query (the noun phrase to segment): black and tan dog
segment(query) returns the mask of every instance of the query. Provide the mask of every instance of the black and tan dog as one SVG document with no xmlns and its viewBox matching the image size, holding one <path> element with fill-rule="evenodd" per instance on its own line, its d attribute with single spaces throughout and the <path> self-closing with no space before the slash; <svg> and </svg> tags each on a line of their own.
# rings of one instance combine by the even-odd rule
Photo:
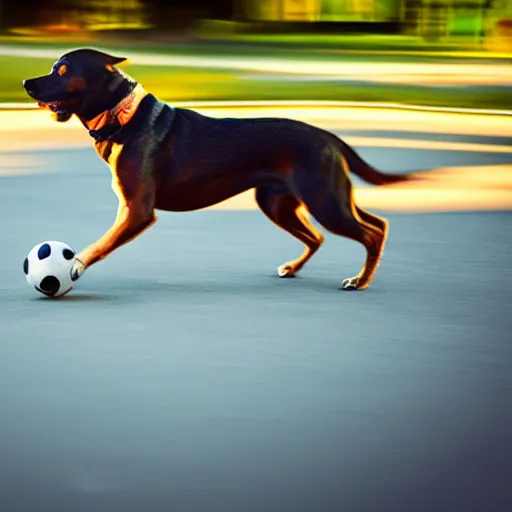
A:
<svg viewBox="0 0 512 512">
<path fill-rule="evenodd" d="M 350 238 L 363 244 L 367 252 L 365 264 L 357 276 L 345 279 L 341 288 L 347 290 L 364 289 L 370 284 L 379 263 L 387 237 L 388 226 L 385 220 L 363 210 L 355 204 L 348 172 L 353 172 L 369 183 L 380 185 L 405 180 L 408 176 L 383 174 L 362 160 L 354 150 L 333 134 L 301 122 L 282 118 L 220 119 L 206 117 L 190 110 L 170 107 L 155 98 L 115 66 L 125 60 L 92 49 L 79 49 L 65 54 L 54 65 L 49 75 L 23 81 L 26 92 L 42 106 L 52 110 L 57 121 L 64 122 L 75 114 L 93 137 L 98 154 L 109 164 L 113 175 L 112 186 L 119 199 L 118 213 L 114 224 L 102 237 L 79 254 L 72 274 L 76 280 L 88 267 L 140 234 L 156 221 L 155 210 L 190 211 L 208 207 L 254 187 L 258 206 L 273 222 L 305 244 L 306 248 L 301 256 L 279 267 L 278 275 L 285 278 L 295 276 L 322 244 L 323 237 L 309 220 L 308 212 L 330 232 Z"/>
</svg>

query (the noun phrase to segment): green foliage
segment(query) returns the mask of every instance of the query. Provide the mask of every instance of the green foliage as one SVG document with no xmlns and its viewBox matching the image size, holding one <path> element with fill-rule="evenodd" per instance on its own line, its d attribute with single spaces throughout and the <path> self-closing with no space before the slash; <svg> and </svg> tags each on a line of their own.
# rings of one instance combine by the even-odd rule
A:
<svg viewBox="0 0 512 512">
<path fill-rule="evenodd" d="M 147 89 L 161 99 L 168 102 L 206 100 L 338 100 L 384 102 L 467 108 L 512 108 L 512 90 L 485 88 L 434 87 L 394 84 L 356 84 L 349 82 L 326 80 L 285 80 L 227 71 L 156 66 L 129 65 L 124 68 L 127 73 L 134 77 Z M 54 59 L 11 57 L 0 56 L 0 66 L 4 71 L 0 77 L 0 102 L 31 102 L 21 85 L 23 79 L 41 75 L 49 72 Z"/>
</svg>

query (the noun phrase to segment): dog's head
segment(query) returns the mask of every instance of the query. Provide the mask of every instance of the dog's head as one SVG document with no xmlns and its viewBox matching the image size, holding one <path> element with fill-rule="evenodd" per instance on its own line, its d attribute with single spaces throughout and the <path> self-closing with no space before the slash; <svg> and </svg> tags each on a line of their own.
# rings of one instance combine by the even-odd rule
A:
<svg viewBox="0 0 512 512">
<path fill-rule="evenodd" d="M 114 67 L 127 59 L 115 57 L 93 49 L 78 49 L 65 54 L 56 61 L 48 75 L 24 80 L 23 85 L 29 96 L 36 100 L 41 107 L 50 109 L 54 113 L 54 117 L 57 121 L 64 122 L 70 119 L 72 115 L 76 114 L 84 118 L 93 117 L 103 110 L 114 107 L 110 103 L 117 100 L 115 92 L 119 90 L 121 84 L 128 81 L 127 77 Z"/>
</svg>

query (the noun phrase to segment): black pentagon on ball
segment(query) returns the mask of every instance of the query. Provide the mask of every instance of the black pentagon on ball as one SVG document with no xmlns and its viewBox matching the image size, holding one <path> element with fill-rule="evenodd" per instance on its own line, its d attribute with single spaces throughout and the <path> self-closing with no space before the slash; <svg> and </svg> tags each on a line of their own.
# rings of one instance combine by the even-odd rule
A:
<svg viewBox="0 0 512 512">
<path fill-rule="evenodd" d="M 67 248 L 63 249 L 63 255 L 66 260 L 71 260 L 74 256 L 75 252 L 70 249 Z"/>
<path fill-rule="evenodd" d="M 29 269 L 29 263 L 28 258 L 25 258 L 23 265 L 23 268 L 25 275 L 28 275 Z"/>
<path fill-rule="evenodd" d="M 48 296 L 52 296 L 56 294 L 60 287 L 60 283 L 57 277 L 49 275 L 45 277 L 41 282 L 39 286 L 43 293 Z"/>
<path fill-rule="evenodd" d="M 51 252 L 51 248 L 49 244 L 47 243 L 43 243 L 45 244 L 42 244 L 38 251 L 38 256 L 39 260 L 42 260 L 50 256 Z"/>
</svg>

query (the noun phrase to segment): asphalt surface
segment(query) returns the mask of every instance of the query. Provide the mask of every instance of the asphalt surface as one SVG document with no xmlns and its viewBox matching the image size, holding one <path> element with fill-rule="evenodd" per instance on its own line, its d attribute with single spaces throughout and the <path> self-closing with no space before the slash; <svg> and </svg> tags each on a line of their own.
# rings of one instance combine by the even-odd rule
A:
<svg viewBox="0 0 512 512">
<path fill-rule="evenodd" d="M 66 300 L 44 300 L 25 283 L 21 262 L 32 246 L 48 238 L 65 241 L 79 251 L 105 231 L 115 217 L 116 200 L 110 188 L 110 172 L 90 149 L 12 153 L 6 161 L 30 173 L 0 177 L 0 225 L 2 229 L 0 280 L 0 509 L 5 512 L 256 511 L 374 512 L 393 511 L 505 512 L 512 509 L 512 446 L 512 351 L 511 290 L 512 214 L 508 212 L 422 214 L 386 214 L 392 228 L 385 256 L 372 286 L 361 294 L 339 291 L 341 280 L 358 272 L 365 254 L 356 243 L 330 236 L 297 280 L 278 280 L 274 268 L 300 253 L 302 246 L 256 211 L 204 211 L 182 214 L 160 213 L 158 223 L 141 237 L 86 272 Z M 511 155 L 393 149 L 361 148 L 363 156 L 380 159 L 381 169 L 403 171 L 428 158 L 430 165 L 460 165 L 509 161 Z"/>
</svg>

